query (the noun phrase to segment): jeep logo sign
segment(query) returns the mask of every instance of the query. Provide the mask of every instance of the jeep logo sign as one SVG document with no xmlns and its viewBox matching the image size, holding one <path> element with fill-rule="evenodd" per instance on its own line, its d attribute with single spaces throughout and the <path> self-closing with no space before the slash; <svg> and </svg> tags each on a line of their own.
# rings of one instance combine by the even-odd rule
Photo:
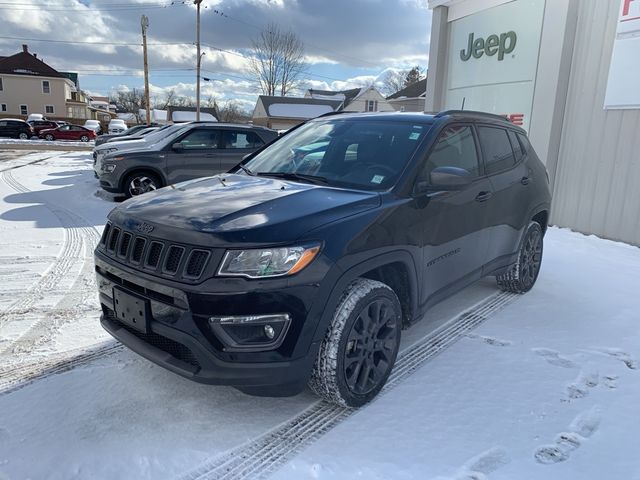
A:
<svg viewBox="0 0 640 480">
<path fill-rule="evenodd" d="M 467 50 L 460 50 L 460 57 L 462 61 L 468 61 L 472 56 L 477 59 L 481 58 L 485 54 L 488 56 L 494 56 L 497 52 L 498 56 L 498 61 L 503 61 L 505 54 L 511 53 L 515 48 L 517 41 L 517 34 L 513 31 L 503 33 L 499 36 L 495 34 L 491 35 L 485 39 L 481 37 L 474 40 L 474 33 L 469 34 Z"/>
</svg>

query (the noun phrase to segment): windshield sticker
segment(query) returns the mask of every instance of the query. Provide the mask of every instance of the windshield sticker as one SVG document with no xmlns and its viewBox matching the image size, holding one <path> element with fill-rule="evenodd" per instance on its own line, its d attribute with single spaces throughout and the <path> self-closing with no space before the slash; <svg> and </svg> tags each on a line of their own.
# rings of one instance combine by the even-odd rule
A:
<svg viewBox="0 0 640 480">
<path fill-rule="evenodd" d="M 420 132 L 412 132 L 409 137 L 410 140 L 417 140 L 419 137 L 420 136 Z"/>
<path fill-rule="evenodd" d="M 371 183 L 380 184 L 384 180 L 384 176 L 380 175 L 376 175 L 372 177 Z"/>
</svg>

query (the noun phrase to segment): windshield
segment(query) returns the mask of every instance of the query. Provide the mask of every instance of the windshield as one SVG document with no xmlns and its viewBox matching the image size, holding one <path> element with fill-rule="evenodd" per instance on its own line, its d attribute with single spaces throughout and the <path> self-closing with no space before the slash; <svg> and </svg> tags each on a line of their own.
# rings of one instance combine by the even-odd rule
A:
<svg viewBox="0 0 640 480">
<path fill-rule="evenodd" d="M 185 124 L 177 125 L 168 125 L 164 126 L 144 137 L 148 143 L 153 144 L 161 140 L 166 139 L 174 133 L 183 131 L 185 128 Z"/>
<path fill-rule="evenodd" d="M 397 179 L 431 125 L 400 121 L 348 119 L 333 119 L 313 121 L 295 130 L 258 154 L 243 166 L 253 175 L 276 176 L 304 181 L 316 181 L 332 185 L 348 185 L 363 189 L 378 190 L 389 188 Z"/>
</svg>

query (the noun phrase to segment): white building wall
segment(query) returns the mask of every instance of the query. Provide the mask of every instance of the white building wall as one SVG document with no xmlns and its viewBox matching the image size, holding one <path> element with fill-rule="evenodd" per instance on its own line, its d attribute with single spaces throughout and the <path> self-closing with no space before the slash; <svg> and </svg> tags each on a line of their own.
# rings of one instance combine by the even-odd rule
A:
<svg viewBox="0 0 640 480">
<path fill-rule="evenodd" d="M 551 222 L 583 232 L 640 245 L 640 143 L 640 109 L 618 110 L 603 109 L 609 68 L 615 35 L 620 3 L 614 0 L 579 0 L 577 27 L 558 163 L 554 185 L 554 196 Z"/>
<path fill-rule="evenodd" d="M 374 88 L 370 88 L 363 92 L 346 107 L 343 111 L 360 112 L 366 112 L 367 110 L 366 106 L 368 101 L 377 101 L 377 111 L 382 112 L 391 112 L 395 110 L 383 96 Z"/>
</svg>

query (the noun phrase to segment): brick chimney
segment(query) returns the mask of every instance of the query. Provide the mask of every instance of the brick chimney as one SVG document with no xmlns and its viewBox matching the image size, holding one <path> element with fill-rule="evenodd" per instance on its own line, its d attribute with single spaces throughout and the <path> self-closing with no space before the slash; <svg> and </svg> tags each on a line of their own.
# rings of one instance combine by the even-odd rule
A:
<svg viewBox="0 0 640 480">
<path fill-rule="evenodd" d="M 24 53 L 29 53 L 28 50 L 28 46 L 27 44 L 23 44 L 22 47 Z"/>
</svg>

